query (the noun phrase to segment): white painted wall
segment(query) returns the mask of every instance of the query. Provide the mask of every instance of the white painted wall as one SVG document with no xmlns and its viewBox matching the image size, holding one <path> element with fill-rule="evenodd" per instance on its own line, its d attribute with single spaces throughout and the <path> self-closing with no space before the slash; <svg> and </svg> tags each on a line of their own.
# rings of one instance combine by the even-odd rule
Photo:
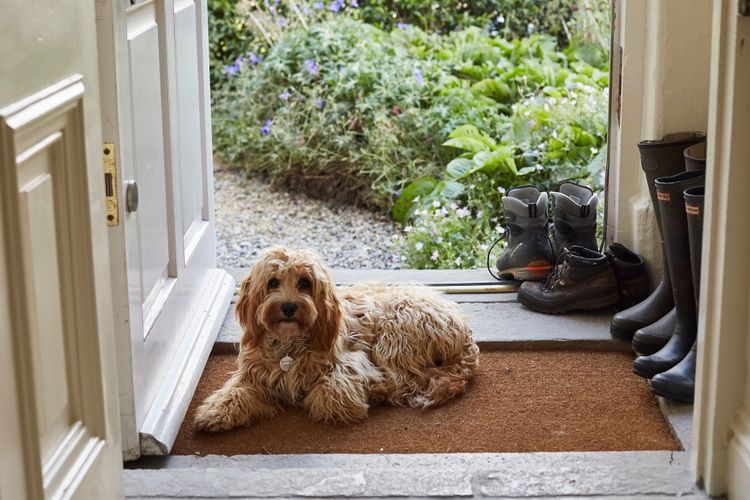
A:
<svg viewBox="0 0 750 500">
<path fill-rule="evenodd" d="M 710 35 L 710 3 L 703 0 L 663 0 L 646 2 L 639 0 L 619 0 L 615 6 L 616 25 L 613 47 L 613 91 L 610 132 L 610 159 L 608 185 L 607 242 L 619 241 L 645 256 L 653 271 L 661 268 L 660 242 L 644 174 L 641 169 L 637 143 L 642 140 L 659 138 L 664 134 L 684 130 L 706 130 L 708 118 Z"/>
</svg>

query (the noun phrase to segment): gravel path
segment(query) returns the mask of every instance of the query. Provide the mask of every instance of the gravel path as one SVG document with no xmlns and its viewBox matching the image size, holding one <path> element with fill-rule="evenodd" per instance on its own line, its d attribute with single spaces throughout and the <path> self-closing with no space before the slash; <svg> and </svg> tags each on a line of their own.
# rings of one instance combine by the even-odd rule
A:
<svg viewBox="0 0 750 500">
<path fill-rule="evenodd" d="M 237 267 L 248 267 L 264 249 L 274 245 L 283 245 L 295 248 L 312 248 L 322 255 L 325 262 L 331 267 L 347 269 L 398 269 L 402 260 L 390 250 L 392 236 L 399 232 L 398 224 L 386 217 L 366 210 L 345 206 L 336 206 L 301 195 L 271 190 L 267 182 L 253 178 L 247 178 L 238 171 L 222 169 L 214 171 L 215 202 L 218 266 L 226 268 Z"/>
</svg>

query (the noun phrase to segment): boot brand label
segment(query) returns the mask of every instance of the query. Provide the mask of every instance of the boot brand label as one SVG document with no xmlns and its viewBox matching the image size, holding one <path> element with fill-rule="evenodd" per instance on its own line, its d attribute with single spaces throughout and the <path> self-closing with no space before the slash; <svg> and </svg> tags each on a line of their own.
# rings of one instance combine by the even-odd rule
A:
<svg viewBox="0 0 750 500">
<path fill-rule="evenodd" d="M 686 203 L 685 205 L 686 213 L 690 215 L 696 215 L 696 216 L 700 215 L 700 208 L 699 206 L 695 206 L 689 205 Z"/>
<path fill-rule="evenodd" d="M 670 193 L 666 192 L 658 192 L 657 190 L 657 197 L 660 201 L 671 202 L 671 198 Z"/>
</svg>

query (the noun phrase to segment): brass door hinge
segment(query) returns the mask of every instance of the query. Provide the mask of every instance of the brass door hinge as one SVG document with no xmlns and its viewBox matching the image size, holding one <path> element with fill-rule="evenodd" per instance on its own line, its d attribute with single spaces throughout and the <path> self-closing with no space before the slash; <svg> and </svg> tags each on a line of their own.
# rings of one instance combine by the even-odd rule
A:
<svg viewBox="0 0 750 500">
<path fill-rule="evenodd" d="M 119 225 L 119 208 L 117 182 L 117 173 L 115 155 L 115 147 L 114 143 L 104 143 L 103 148 L 103 160 L 105 183 L 105 201 L 107 226 L 115 226 Z"/>
</svg>

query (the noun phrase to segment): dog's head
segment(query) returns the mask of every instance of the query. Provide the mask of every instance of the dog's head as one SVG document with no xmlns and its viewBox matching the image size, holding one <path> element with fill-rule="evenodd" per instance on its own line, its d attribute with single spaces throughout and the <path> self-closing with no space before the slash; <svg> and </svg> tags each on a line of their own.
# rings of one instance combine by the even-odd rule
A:
<svg viewBox="0 0 750 500">
<path fill-rule="evenodd" d="M 328 351 L 332 348 L 342 321 L 340 305 L 330 273 L 315 253 L 305 250 L 298 251 L 277 247 L 267 251 L 255 265 L 248 276 L 242 283 L 236 309 L 237 318 L 244 331 L 241 343 L 243 349 L 257 347 L 265 335 L 271 335 L 285 344 L 307 338 L 313 350 Z"/>
</svg>

